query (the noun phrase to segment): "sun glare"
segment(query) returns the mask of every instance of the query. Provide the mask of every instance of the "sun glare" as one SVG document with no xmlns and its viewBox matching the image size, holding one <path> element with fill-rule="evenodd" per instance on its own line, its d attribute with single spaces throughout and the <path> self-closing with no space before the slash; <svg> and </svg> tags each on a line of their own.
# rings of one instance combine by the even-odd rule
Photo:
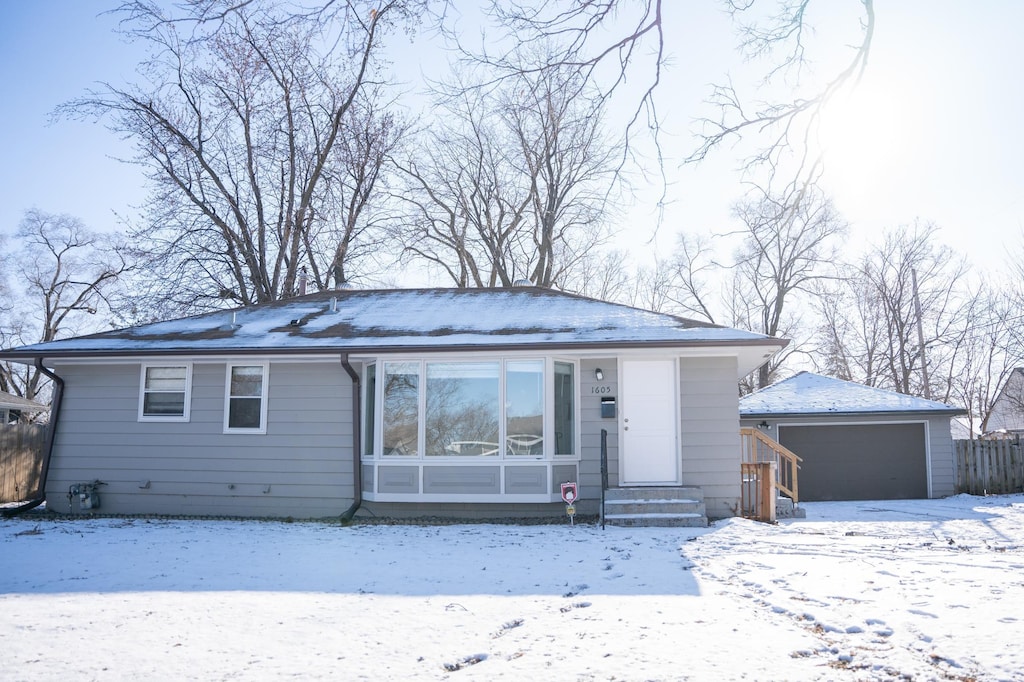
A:
<svg viewBox="0 0 1024 682">
<path fill-rule="evenodd" d="M 824 158 L 825 173 L 830 185 L 859 195 L 876 193 L 880 188 L 876 185 L 896 176 L 925 150 L 923 137 L 928 118 L 920 109 L 923 98 L 913 83 L 901 84 L 890 78 L 867 77 L 854 87 L 839 94 L 823 111 L 818 132 L 818 142 Z"/>
</svg>

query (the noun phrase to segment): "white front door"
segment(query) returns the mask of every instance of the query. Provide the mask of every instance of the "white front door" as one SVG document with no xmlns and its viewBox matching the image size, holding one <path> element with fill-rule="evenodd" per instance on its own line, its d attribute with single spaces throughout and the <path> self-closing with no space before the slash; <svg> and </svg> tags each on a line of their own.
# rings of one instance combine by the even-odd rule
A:
<svg viewBox="0 0 1024 682">
<path fill-rule="evenodd" d="M 677 412 L 676 407 L 677 381 L 675 360 L 622 360 L 620 444 L 620 485 L 680 485 L 680 458 L 677 446 Z"/>
</svg>

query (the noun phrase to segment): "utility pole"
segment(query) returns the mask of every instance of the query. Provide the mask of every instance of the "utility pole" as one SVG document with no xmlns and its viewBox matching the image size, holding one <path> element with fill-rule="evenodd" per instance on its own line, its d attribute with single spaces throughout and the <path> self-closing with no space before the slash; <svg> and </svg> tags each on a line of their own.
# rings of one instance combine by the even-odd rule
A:
<svg viewBox="0 0 1024 682">
<path fill-rule="evenodd" d="M 930 387 L 925 352 L 922 316 L 917 283 L 916 270 L 912 268 L 911 272 L 912 276 L 912 285 L 914 302 L 917 321 L 917 330 L 919 343 L 922 373 L 924 385 L 924 397 L 931 400 Z"/>
</svg>

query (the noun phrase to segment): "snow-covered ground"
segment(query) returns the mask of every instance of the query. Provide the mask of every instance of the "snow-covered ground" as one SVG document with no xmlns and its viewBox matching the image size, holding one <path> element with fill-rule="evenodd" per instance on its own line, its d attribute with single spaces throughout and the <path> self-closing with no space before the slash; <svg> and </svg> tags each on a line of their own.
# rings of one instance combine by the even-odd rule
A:
<svg viewBox="0 0 1024 682">
<path fill-rule="evenodd" d="M 232 679 L 429 680 L 723 680 L 1024 679 L 1024 495 L 983 498 L 964 496 L 941 500 L 806 504 L 807 517 L 770 526 L 736 518 L 705 529 L 630 529 L 577 526 L 417 526 L 122 519 L 52 520 L 29 517 L 0 521 L 0 680 Z"/>
</svg>

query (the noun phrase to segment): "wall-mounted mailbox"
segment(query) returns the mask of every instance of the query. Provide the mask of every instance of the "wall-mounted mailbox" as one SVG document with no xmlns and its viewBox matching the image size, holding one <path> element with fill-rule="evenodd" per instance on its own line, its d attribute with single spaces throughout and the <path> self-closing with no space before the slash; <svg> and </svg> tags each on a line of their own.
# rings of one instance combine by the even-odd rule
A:
<svg viewBox="0 0 1024 682">
<path fill-rule="evenodd" d="M 601 408 L 601 418 L 616 418 L 616 397 L 602 397 L 600 402 Z"/>
</svg>

